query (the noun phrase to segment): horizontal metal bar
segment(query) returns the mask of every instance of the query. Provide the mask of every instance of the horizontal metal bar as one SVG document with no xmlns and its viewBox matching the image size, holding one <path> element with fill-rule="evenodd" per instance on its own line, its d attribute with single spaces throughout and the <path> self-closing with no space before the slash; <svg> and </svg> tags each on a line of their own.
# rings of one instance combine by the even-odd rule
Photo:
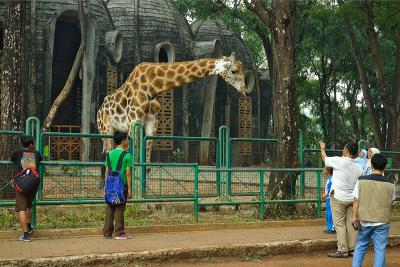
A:
<svg viewBox="0 0 400 267">
<path fill-rule="evenodd" d="M 68 166 L 105 166 L 103 161 L 95 162 L 90 162 L 72 161 L 42 161 L 40 164 L 43 166 L 61 166 L 59 165 Z"/>
<path fill-rule="evenodd" d="M 297 200 L 273 200 L 257 201 L 242 201 L 244 202 L 239 201 L 235 201 L 215 202 L 199 202 L 198 205 L 201 206 L 210 206 L 229 205 L 237 205 L 256 204 L 260 204 L 264 203 L 265 204 L 284 203 L 294 203 L 292 204 L 299 203 L 315 203 L 319 201 L 316 199 L 299 199 Z"/>
<path fill-rule="evenodd" d="M 261 172 L 259 171 L 268 172 L 319 172 L 324 170 L 321 168 L 218 168 L 212 169 L 214 168 L 199 168 L 199 172 Z"/>
<path fill-rule="evenodd" d="M 318 152 L 322 151 L 320 149 L 304 148 L 303 151 L 306 152 Z M 325 149 L 325 151 L 330 152 L 343 152 L 343 150 L 337 149 Z"/>
<path fill-rule="evenodd" d="M 84 137 L 103 138 L 111 138 L 114 136 L 112 135 L 93 134 L 89 133 L 76 133 L 58 132 L 44 132 L 40 134 L 43 137 L 47 136 L 66 137 Z"/>
<path fill-rule="evenodd" d="M 255 138 L 230 138 L 230 141 L 236 141 L 253 142 L 277 142 L 277 139 L 271 139 Z"/>
<path fill-rule="evenodd" d="M 167 166 L 176 167 L 193 167 L 193 168 L 198 166 L 198 164 L 196 163 L 134 163 L 134 165 L 139 167 L 142 166 L 153 166 L 157 167 L 158 166 L 163 167 Z"/>
<path fill-rule="evenodd" d="M 14 163 L 10 161 L 0 161 L 0 165 L 13 165 Z"/>
<path fill-rule="evenodd" d="M 14 136 L 22 135 L 25 133 L 21 131 L 14 131 L 4 130 L 0 130 L 0 135 L 16 135 Z"/>
<path fill-rule="evenodd" d="M 198 137 L 180 136 L 145 136 L 144 139 L 144 141 L 149 140 L 185 140 L 204 141 L 215 141 L 215 143 L 218 139 L 215 137 Z"/>
<path fill-rule="evenodd" d="M 57 205 L 69 205 L 92 204 L 105 204 L 105 200 L 103 199 L 54 199 L 52 200 L 40 200 L 36 202 L 36 205 L 40 206 Z M 192 197 L 193 198 L 182 198 L 160 199 L 128 199 L 127 202 L 130 203 L 134 203 L 157 202 L 192 202 L 196 199 Z M 0 202 L 0 207 L 10 207 L 15 206 L 15 201 L 9 201 L 5 202 Z"/>
</svg>

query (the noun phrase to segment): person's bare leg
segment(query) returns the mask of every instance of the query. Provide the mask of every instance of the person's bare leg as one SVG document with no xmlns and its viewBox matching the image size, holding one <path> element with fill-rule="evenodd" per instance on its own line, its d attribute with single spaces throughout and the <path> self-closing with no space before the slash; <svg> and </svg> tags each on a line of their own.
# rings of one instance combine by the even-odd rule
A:
<svg viewBox="0 0 400 267">
<path fill-rule="evenodd" d="M 32 209 L 29 209 L 28 207 L 26 214 L 26 220 L 27 224 L 30 224 L 32 220 Z"/>
<path fill-rule="evenodd" d="M 27 211 L 20 211 L 19 210 L 18 215 L 20 222 L 22 228 L 24 233 L 28 232 L 27 215 Z"/>
</svg>

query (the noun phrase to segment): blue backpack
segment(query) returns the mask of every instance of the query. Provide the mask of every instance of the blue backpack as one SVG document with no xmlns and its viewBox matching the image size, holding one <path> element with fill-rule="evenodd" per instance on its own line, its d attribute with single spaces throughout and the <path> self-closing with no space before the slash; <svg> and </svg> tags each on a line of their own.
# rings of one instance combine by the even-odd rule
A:
<svg viewBox="0 0 400 267">
<path fill-rule="evenodd" d="M 115 170 L 112 170 L 109 154 L 107 154 L 108 175 L 107 175 L 105 187 L 105 202 L 109 205 L 115 206 L 121 204 L 125 202 L 124 190 L 124 186 L 122 180 L 121 168 L 122 164 L 124 158 L 127 153 L 125 150 L 120 156 Z"/>
</svg>

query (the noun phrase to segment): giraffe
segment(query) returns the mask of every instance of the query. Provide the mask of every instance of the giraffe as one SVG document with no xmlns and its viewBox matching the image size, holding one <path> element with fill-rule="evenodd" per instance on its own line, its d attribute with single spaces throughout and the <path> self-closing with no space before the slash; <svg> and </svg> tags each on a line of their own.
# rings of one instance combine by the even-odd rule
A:
<svg viewBox="0 0 400 267">
<path fill-rule="evenodd" d="M 207 58 L 191 61 L 168 63 L 142 63 L 136 66 L 129 76 L 125 83 L 113 93 L 105 97 L 104 101 L 97 113 L 97 126 L 100 134 L 112 134 L 116 131 L 131 133 L 131 125 L 136 122 L 141 122 L 144 126 L 146 136 L 152 136 L 156 134 L 158 124 L 157 119 L 157 115 L 161 108 L 160 104 L 157 100 L 157 95 L 161 92 L 178 88 L 195 80 L 200 79 L 208 75 L 220 75 L 227 83 L 231 85 L 240 93 L 244 94 L 248 91 L 245 87 L 245 81 L 242 64 L 235 59 L 235 54 L 233 53 L 228 57 L 224 56 L 221 58 Z M 112 149 L 112 143 L 110 139 L 103 139 L 103 149 L 105 153 Z M 149 140 L 146 145 L 146 160 L 150 163 L 150 154 L 153 140 Z"/>
</svg>

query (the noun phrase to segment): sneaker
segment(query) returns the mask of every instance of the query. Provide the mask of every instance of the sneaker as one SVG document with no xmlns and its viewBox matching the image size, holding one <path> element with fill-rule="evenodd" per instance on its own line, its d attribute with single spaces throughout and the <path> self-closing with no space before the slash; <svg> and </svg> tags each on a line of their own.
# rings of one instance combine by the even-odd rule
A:
<svg viewBox="0 0 400 267">
<path fill-rule="evenodd" d="M 32 235 L 35 230 L 35 228 L 34 227 L 30 227 L 28 230 L 29 235 Z"/>
<path fill-rule="evenodd" d="M 24 235 L 19 238 L 20 241 L 29 242 L 31 241 L 29 236 L 24 236 Z"/>
<path fill-rule="evenodd" d="M 127 235 L 125 233 L 121 234 L 117 236 L 113 237 L 118 240 L 124 240 L 133 238 L 129 235 Z"/>
<path fill-rule="evenodd" d="M 329 253 L 328 256 L 328 257 L 335 258 L 346 258 L 348 257 L 348 253 L 344 253 L 340 251 L 337 251 L 333 253 Z"/>
<path fill-rule="evenodd" d="M 350 250 L 348 253 L 348 255 L 349 257 L 353 257 L 354 253 L 354 250 Z"/>
</svg>

